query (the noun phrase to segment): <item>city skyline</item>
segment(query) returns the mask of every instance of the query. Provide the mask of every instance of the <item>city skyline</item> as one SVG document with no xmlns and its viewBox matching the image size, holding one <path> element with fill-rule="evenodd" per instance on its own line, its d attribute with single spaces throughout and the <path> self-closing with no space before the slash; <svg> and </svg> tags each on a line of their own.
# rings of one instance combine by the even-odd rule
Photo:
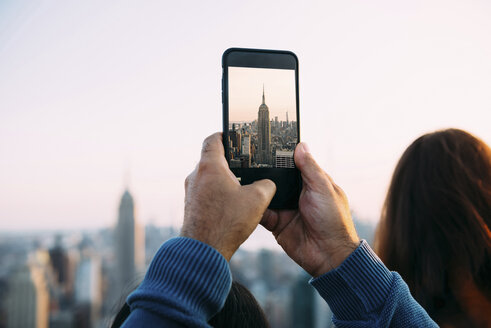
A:
<svg viewBox="0 0 491 328">
<path fill-rule="evenodd" d="M 228 140 L 228 156 L 230 168 L 295 168 L 294 164 L 293 155 L 295 147 L 298 142 L 298 131 L 297 122 L 289 120 L 288 111 L 285 115 L 286 121 L 280 121 L 276 115 L 273 119 L 270 115 L 270 106 L 267 105 L 265 90 L 263 84 L 261 103 L 257 110 L 256 118 L 253 122 L 229 123 Z M 236 108 L 230 108 L 233 112 Z"/>
<path fill-rule="evenodd" d="M 0 233 L 0 305 L 0 327 L 72 327 L 91 328 L 108 327 L 126 298 L 142 280 L 146 269 L 162 243 L 178 235 L 180 230 L 170 227 L 159 228 L 152 225 L 145 226 L 145 243 L 137 243 L 133 237 L 137 232 L 135 228 L 137 222 L 134 210 L 135 206 L 132 195 L 126 189 L 122 195 L 116 224 L 112 228 L 86 232 L 77 231 L 36 235 L 22 234 L 11 236 Z M 299 309 L 295 302 L 298 297 L 310 299 L 303 291 L 313 291 L 308 284 L 306 273 L 277 246 L 276 250 L 258 248 L 252 251 L 241 247 L 230 260 L 230 266 L 234 279 L 248 288 L 265 311 L 271 327 L 297 327 L 300 322 L 312 322 L 312 316 L 323 318 L 321 327 L 325 327 L 329 320 L 329 309 L 325 302 L 317 309 Z M 359 225 L 355 217 L 355 222 L 359 235 L 370 242 L 373 238 L 374 226 Z M 138 264 L 135 256 L 139 253 L 146 256 L 144 261 Z M 309 323 L 304 327 L 314 327 Z M 123 244 L 121 237 L 126 239 Z M 134 271 L 139 266 L 139 272 Z"/>
</svg>

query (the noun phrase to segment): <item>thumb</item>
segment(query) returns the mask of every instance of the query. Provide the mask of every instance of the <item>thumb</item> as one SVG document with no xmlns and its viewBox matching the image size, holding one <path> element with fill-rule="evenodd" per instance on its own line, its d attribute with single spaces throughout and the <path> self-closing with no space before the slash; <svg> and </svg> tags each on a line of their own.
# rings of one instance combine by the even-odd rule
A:
<svg viewBox="0 0 491 328">
<path fill-rule="evenodd" d="M 261 210 L 261 216 L 267 207 L 270 203 L 276 192 L 276 186 L 274 182 L 268 179 L 264 179 L 253 182 L 252 184 L 243 186 L 245 193 L 250 196 Z"/>
<path fill-rule="evenodd" d="M 301 172 L 302 178 L 307 185 L 312 186 L 321 181 L 323 181 L 327 178 L 323 170 L 322 170 L 314 159 L 305 143 L 302 142 L 297 145 L 295 150 L 294 155 L 295 164 Z"/>
<path fill-rule="evenodd" d="M 203 159 L 208 158 L 223 158 L 224 160 L 224 149 L 222 141 L 222 133 L 218 132 L 207 137 L 203 142 L 201 154 L 201 158 Z"/>
</svg>

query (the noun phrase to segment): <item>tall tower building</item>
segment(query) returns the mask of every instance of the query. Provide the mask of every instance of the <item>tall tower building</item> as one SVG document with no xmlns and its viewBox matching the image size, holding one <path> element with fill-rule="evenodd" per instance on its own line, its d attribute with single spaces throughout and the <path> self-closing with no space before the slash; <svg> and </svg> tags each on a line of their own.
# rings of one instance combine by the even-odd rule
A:
<svg viewBox="0 0 491 328">
<path fill-rule="evenodd" d="M 241 155 L 246 155 L 250 156 L 251 154 L 250 147 L 251 149 L 250 135 L 244 135 L 242 139 L 241 140 Z"/>
<path fill-rule="evenodd" d="M 94 251 L 91 240 L 85 236 L 79 245 L 80 259 L 76 270 L 74 286 L 75 316 L 77 324 L 76 328 L 95 327 L 100 315 L 100 311 L 102 303 L 102 275 L 101 260 L 98 254 Z"/>
<path fill-rule="evenodd" d="M 315 303 L 315 291 L 312 287 L 305 283 L 306 275 L 308 274 L 302 273 L 292 285 L 290 293 L 292 301 L 290 307 L 290 321 L 293 327 L 306 328 L 314 327 Z"/>
<path fill-rule="evenodd" d="M 242 137 L 241 142 L 242 142 L 241 147 L 241 154 L 240 158 L 241 162 L 241 167 L 243 168 L 247 168 L 251 167 L 251 139 L 250 135 L 246 134 Z"/>
<path fill-rule="evenodd" d="M 144 267 L 144 231 L 139 225 L 135 217 L 135 208 L 133 198 L 127 189 L 125 191 L 120 202 L 118 220 L 116 230 L 116 274 L 116 280 L 117 292 L 121 293 L 136 285 L 137 273 L 143 271 Z"/>
<path fill-rule="evenodd" d="M 15 274 L 9 282 L 9 291 L 7 295 L 6 310 L 7 318 L 6 323 L 6 327 L 47 328 L 49 321 L 49 293 L 42 269 L 34 265 L 26 265 L 20 271 Z"/>
<path fill-rule="evenodd" d="M 241 154 L 241 135 L 240 130 L 236 130 L 236 125 L 234 124 L 236 123 L 232 124 L 232 129 L 229 133 L 230 143 L 230 147 L 234 149 L 234 154 L 233 158 Z"/>
<path fill-rule="evenodd" d="M 271 165 L 271 131 L 269 115 L 269 109 L 265 102 L 264 84 L 263 87 L 262 103 L 259 107 L 258 116 L 258 143 L 257 164 L 267 164 Z"/>
</svg>

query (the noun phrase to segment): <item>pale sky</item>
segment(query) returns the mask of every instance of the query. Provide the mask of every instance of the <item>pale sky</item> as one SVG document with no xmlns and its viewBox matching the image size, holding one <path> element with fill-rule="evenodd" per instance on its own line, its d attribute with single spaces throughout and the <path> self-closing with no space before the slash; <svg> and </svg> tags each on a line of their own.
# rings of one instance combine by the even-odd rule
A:
<svg viewBox="0 0 491 328">
<path fill-rule="evenodd" d="M 258 118 L 258 109 L 262 102 L 263 84 L 265 92 L 265 101 L 268 107 L 270 119 L 274 119 L 277 115 L 279 121 L 286 121 L 286 113 L 288 110 L 288 116 L 290 121 L 296 121 L 295 71 L 282 69 L 247 68 L 243 67 L 229 67 L 229 122 L 250 122 Z"/>
<path fill-rule="evenodd" d="M 0 1 L 0 230 L 51 228 L 91 228 L 114 225 L 118 203 L 123 192 L 125 172 L 129 166 L 131 191 L 135 198 L 140 221 L 180 226 L 182 220 L 185 177 L 198 162 L 202 140 L 222 127 L 221 81 L 221 55 L 228 47 L 243 47 L 292 50 L 299 57 L 301 140 L 306 141 L 318 162 L 347 193 L 352 208 L 362 219 L 377 222 L 393 168 L 404 149 L 421 134 L 441 128 L 454 127 L 466 129 L 491 144 L 491 2 L 486 0 L 364 1 L 142 1 L 4 1 Z"/>
</svg>

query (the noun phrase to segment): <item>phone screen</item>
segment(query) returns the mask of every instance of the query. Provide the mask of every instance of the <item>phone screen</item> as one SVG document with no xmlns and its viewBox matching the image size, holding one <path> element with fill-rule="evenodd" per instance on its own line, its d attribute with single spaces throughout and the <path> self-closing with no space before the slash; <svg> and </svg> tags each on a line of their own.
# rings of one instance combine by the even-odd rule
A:
<svg viewBox="0 0 491 328">
<path fill-rule="evenodd" d="M 294 69 L 282 69 L 228 66 L 228 156 L 230 168 L 295 168 L 293 157 L 295 147 L 298 143 L 296 75 Z"/>
</svg>

